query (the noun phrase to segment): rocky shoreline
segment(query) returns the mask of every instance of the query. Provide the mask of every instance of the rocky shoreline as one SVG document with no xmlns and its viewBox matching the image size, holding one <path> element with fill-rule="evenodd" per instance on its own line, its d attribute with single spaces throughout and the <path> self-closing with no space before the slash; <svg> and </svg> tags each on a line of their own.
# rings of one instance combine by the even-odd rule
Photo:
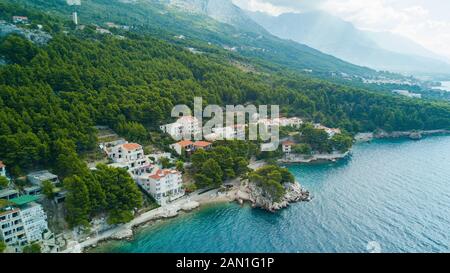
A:
<svg viewBox="0 0 450 273">
<path fill-rule="evenodd" d="M 355 140 L 361 142 L 366 142 L 371 141 L 374 139 L 407 138 L 414 140 L 419 140 L 427 136 L 443 134 L 450 134 L 450 130 L 441 129 L 439 130 L 419 130 L 405 131 L 401 131 L 387 132 L 382 130 L 372 133 L 360 133 L 355 136 Z"/>
<path fill-rule="evenodd" d="M 299 183 L 296 182 L 292 183 L 284 183 L 283 186 L 286 191 L 285 195 L 277 202 L 273 202 L 271 198 L 267 197 L 263 192 L 263 190 L 254 183 L 248 181 L 241 186 L 236 195 L 236 201 L 241 204 L 248 202 L 255 208 L 260 208 L 271 212 L 275 212 L 281 209 L 288 207 L 292 203 L 311 201 L 311 196 L 309 192 L 301 187 Z"/>
<path fill-rule="evenodd" d="M 285 157 L 278 160 L 278 162 L 286 164 L 291 163 L 304 163 L 325 162 L 335 162 L 339 160 L 343 159 L 350 155 L 351 151 L 348 151 L 344 153 L 319 154 L 316 154 L 311 156 L 297 155 L 290 155 L 289 157 Z"/>
<path fill-rule="evenodd" d="M 236 202 L 240 204 L 247 202 L 251 204 L 253 208 L 260 208 L 270 212 L 274 212 L 287 207 L 292 203 L 310 201 L 311 197 L 310 193 L 301 187 L 299 183 L 284 183 L 283 185 L 286 190 L 285 194 L 279 202 L 273 202 L 268 198 L 264 196 L 260 188 L 253 183 L 246 181 L 242 181 L 241 185 L 237 186 L 225 193 L 217 193 L 209 195 L 195 201 L 188 202 L 181 206 L 175 211 L 160 208 L 156 210 L 162 210 L 158 213 L 147 213 L 150 215 L 142 215 L 136 218 L 130 223 L 119 226 L 107 233 L 100 236 L 81 243 L 76 243 L 63 252 L 70 253 L 79 253 L 88 251 L 108 241 L 132 240 L 135 230 L 146 226 L 156 221 L 176 217 L 182 212 L 187 213 L 203 205 L 214 203 L 225 203 Z"/>
</svg>

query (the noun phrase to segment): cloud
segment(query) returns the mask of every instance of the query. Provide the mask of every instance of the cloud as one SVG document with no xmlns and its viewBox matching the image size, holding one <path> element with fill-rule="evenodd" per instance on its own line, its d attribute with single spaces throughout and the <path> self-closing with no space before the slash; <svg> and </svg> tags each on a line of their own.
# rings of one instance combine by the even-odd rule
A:
<svg viewBox="0 0 450 273">
<path fill-rule="evenodd" d="M 351 22 L 359 28 L 376 31 L 385 31 L 395 33 L 409 38 L 414 41 L 435 52 L 450 58 L 450 20 L 437 20 L 428 8 L 426 0 L 418 1 L 412 5 L 405 1 L 400 6 L 398 0 L 396 7 L 393 0 L 373 0 L 369 1 L 349 0 L 327 0 L 320 8 L 334 15 Z M 438 7 L 434 6 L 428 6 L 434 10 Z M 417 2 L 423 2 L 418 4 Z"/>
<path fill-rule="evenodd" d="M 427 16 L 429 13 L 429 11 L 423 7 L 421 6 L 410 6 L 412 7 L 405 8 L 404 11 L 410 15 L 412 16 L 421 17 Z"/>
</svg>

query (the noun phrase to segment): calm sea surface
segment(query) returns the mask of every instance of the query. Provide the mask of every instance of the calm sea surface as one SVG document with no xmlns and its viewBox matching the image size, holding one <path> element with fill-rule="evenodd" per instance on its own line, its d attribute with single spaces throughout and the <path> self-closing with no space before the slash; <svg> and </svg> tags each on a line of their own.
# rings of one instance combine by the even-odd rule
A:
<svg viewBox="0 0 450 273">
<path fill-rule="evenodd" d="M 94 251 L 107 252 L 367 252 L 369 246 L 380 246 L 382 252 L 450 252 L 450 137 L 439 136 L 417 141 L 377 141 L 370 144 L 359 144 L 355 146 L 351 158 L 335 164 L 302 165 L 288 166 L 301 184 L 312 192 L 314 199 L 309 203 L 300 203 L 274 214 L 233 204 L 213 205 L 168 221 L 157 223 L 139 232 L 133 241 L 109 243 Z"/>
</svg>

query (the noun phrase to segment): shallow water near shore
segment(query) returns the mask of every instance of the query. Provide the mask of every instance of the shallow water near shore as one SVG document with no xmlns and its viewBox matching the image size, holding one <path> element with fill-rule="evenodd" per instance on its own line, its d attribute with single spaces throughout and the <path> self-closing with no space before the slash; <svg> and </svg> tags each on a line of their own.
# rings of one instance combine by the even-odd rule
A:
<svg viewBox="0 0 450 273">
<path fill-rule="evenodd" d="M 382 252 L 450 252 L 450 136 L 426 137 L 422 141 L 394 140 L 381 140 L 356 145 L 349 159 L 334 163 L 288 166 L 304 187 L 311 191 L 313 198 L 312 202 L 294 204 L 288 208 L 276 213 L 269 213 L 261 210 L 235 204 L 223 204 L 209 205 L 193 212 L 170 220 L 158 222 L 140 230 L 131 242 L 110 242 L 94 250 L 96 252 L 131 252 L 135 253 L 176 252 L 367 252 L 371 245 L 379 245 Z"/>
</svg>

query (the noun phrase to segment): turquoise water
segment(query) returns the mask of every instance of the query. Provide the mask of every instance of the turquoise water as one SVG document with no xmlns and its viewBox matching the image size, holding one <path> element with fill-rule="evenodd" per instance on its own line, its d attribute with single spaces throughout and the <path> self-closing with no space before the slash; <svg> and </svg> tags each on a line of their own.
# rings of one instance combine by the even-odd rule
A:
<svg viewBox="0 0 450 273">
<path fill-rule="evenodd" d="M 340 163 L 289 167 L 301 183 L 313 193 L 314 199 L 309 203 L 300 203 L 274 214 L 233 204 L 216 205 L 164 222 L 158 223 L 140 232 L 132 242 L 110 243 L 98 251 L 119 252 L 303 252 L 367 252 L 367 243 L 374 241 L 380 245 L 382 252 L 450 252 L 450 137 L 429 137 L 419 142 L 407 141 L 379 141 L 369 144 L 360 144 L 355 146 L 351 158 Z"/>
</svg>

